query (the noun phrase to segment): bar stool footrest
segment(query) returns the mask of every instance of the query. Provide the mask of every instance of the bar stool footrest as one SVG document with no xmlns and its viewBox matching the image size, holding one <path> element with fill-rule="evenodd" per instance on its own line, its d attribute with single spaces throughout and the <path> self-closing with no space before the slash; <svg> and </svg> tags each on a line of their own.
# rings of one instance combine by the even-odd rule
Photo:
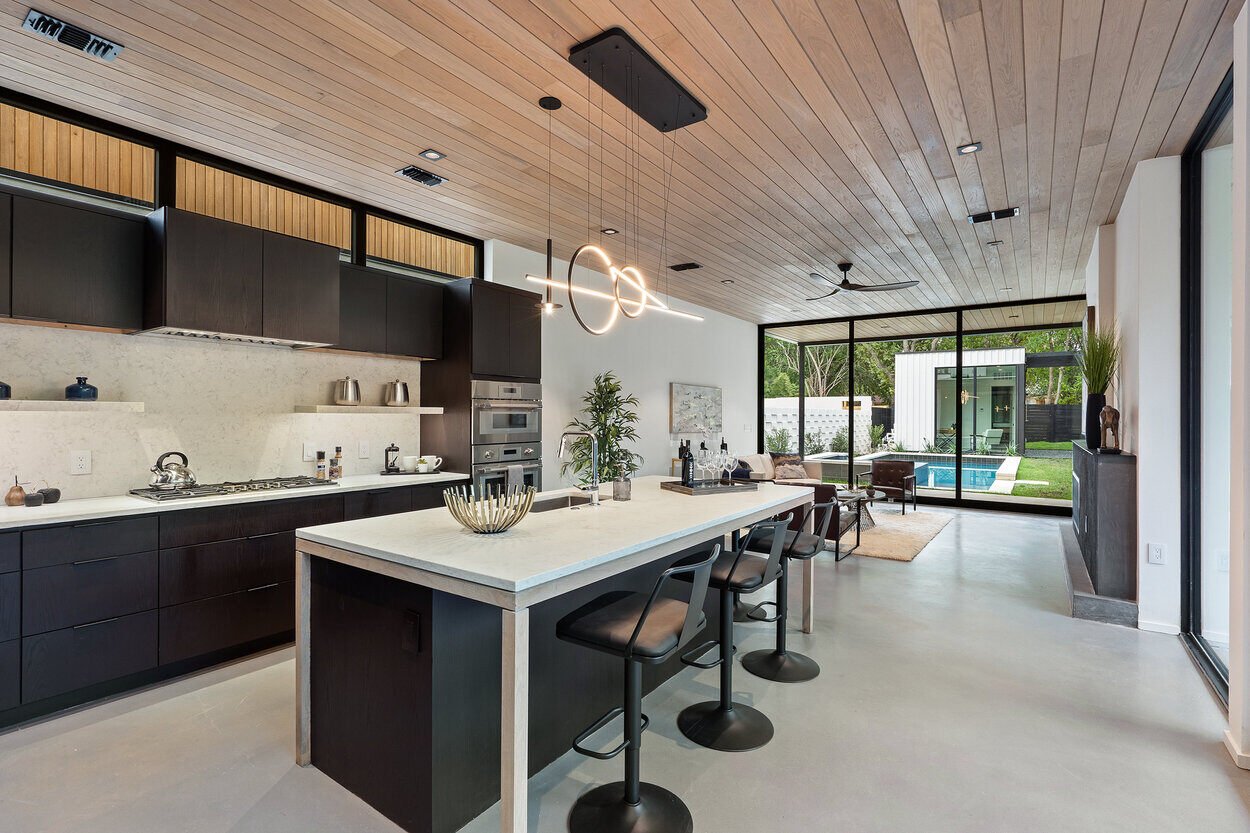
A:
<svg viewBox="0 0 1250 833">
<path fill-rule="evenodd" d="M 722 658 L 718 656 L 714 661 L 704 662 L 697 658 L 699 658 L 710 652 L 714 648 L 719 646 L 719 640 L 710 640 L 701 644 L 681 655 L 680 660 L 685 665 L 703 669 L 709 669 L 720 665 Z"/>
<path fill-rule="evenodd" d="M 746 615 L 750 620 L 765 623 L 773 623 L 778 621 L 781 617 L 779 612 L 775 612 L 771 617 L 764 612 L 764 608 L 771 607 L 776 611 L 778 610 L 778 603 L 771 601 L 765 601 L 759 603 L 752 607 L 747 611 Z"/>
<path fill-rule="evenodd" d="M 583 755 L 601 760 L 607 760 L 615 757 L 628 748 L 629 744 L 628 740 L 624 740 L 620 745 L 606 752 L 600 752 L 586 748 L 582 745 L 593 735 L 624 714 L 624 708 L 616 707 L 606 712 L 574 739 L 572 746 L 574 750 Z M 645 732 L 649 725 L 649 719 L 647 715 L 641 714 L 641 730 Z"/>
</svg>

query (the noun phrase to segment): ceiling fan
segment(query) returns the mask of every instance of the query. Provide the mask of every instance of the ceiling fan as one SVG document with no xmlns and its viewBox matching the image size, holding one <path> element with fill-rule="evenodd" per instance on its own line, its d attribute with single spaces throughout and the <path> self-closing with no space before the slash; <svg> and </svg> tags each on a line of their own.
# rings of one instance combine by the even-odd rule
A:
<svg viewBox="0 0 1250 833">
<path fill-rule="evenodd" d="M 918 280 L 903 281 L 877 285 L 868 285 L 850 282 L 848 274 L 854 264 L 847 262 L 837 264 L 844 277 L 839 283 L 825 276 L 814 272 L 808 274 L 811 281 L 833 288 L 827 294 L 805 300 L 812 301 L 828 298 L 841 291 L 864 292 L 890 291 L 908 288 L 918 285 Z"/>
</svg>

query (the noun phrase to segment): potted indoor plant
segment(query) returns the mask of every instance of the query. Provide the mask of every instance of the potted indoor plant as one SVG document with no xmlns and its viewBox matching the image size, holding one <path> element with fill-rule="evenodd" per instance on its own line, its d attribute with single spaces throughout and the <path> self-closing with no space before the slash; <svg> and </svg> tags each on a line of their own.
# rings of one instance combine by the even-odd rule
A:
<svg viewBox="0 0 1250 833">
<path fill-rule="evenodd" d="M 1087 447 L 1091 450 L 1098 450 L 1101 441 L 1100 418 L 1103 407 L 1107 404 L 1106 394 L 1114 379 L 1121 352 L 1121 347 L 1118 333 L 1112 328 L 1100 330 L 1091 330 L 1084 335 L 1082 347 L 1077 359 L 1087 390 L 1085 420 L 1085 431 Z"/>
<path fill-rule="evenodd" d="M 636 395 L 623 395 L 621 383 L 612 371 L 607 371 L 596 376 L 591 388 L 582 397 L 583 407 L 580 415 L 569 421 L 566 430 L 590 432 L 597 438 L 599 454 L 599 481 L 613 481 L 613 499 L 629 500 L 630 478 L 642 465 L 643 457 L 625 447 L 625 443 L 638 441 L 636 425 L 639 418 L 635 409 L 639 404 Z M 562 475 L 573 473 L 582 486 L 591 482 L 591 449 L 589 441 L 583 438 L 573 443 L 569 460 L 562 465 Z"/>
</svg>

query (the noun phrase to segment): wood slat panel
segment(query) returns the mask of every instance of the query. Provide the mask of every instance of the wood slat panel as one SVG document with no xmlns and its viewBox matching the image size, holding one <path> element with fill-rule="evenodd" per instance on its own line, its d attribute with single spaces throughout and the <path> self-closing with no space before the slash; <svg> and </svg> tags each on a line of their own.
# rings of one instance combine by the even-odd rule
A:
<svg viewBox="0 0 1250 833">
<path fill-rule="evenodd" d="M 68 185 L 107 193 L 151 204 L 154 198 L 154 182 L 151 174 L 154 166 L 154 149 L 136 144 L 0 102 L 0 168 Z"/>
<path fill-rule="evenodd" d="M 464 234 L 541 249 L 549 229 L 563 257 L 609 224 L 627 232 L 607 243 L 616 261 L 640 263 L 656 286 L 677 298 L 758 322 L 865 314 L 998 301 L 1007 288 L 1011 298 L 1033 299 L 1080 293 L 1094 229 L 1114 218 L 1136 160 L 1180 150 L 1231 61 L 1231 22 L 1239 2 L 1221 0 L 630 0 L 61 0 L 58 13 L 128 45 L 122 59 L 107 65 L 19 31 L 24 4 L 0 0 L 0 84 Z M 667 138 L 648 128 L 635 133 L 628 113 L 567 63 L 568 48 L 616 24 L 622 26 L 710 108 L 710 119 Z M 13 157 L 30 166 L 67 156 L 70 174 L 116 160 L 116 180 L 135 182 L 147 161 L 117 157 L 115 147 L 13 123 Z M 279 204 L 274 195 L 196 177 L 199 199 L 232 205 L 251 218 L 271 216 L 320 240 L 338 234 L 335 218 L 313 204 Z M 847 258 L 865 283 L 917 277 L 921 286 L 898 293 L 844 294 L 810 304 L 809 270 L 827 272 Z M 392 175 L 426 146 L 448 152 L 447 159 L 426 165 L 449 179 L 439 188 L 422 188 Z M 394 259 L 455 263 L 454 246 L 388 238 Z M 552 213 L 546 211 L 548 116 L 535 102 L 548 93 L 566 102 L 552 120 Z M 972 228 L 965 215 L 1019 204 L 1020 218 Z M 956 157 L 953 147 L 974 138 L 986 144 L 977 157 Z M 702 270 L 674 275 L 665 266 L 686 259 L 705 264 Z M 624 210 L 626 178 L 636 180 L 637 214 Z M 661 173 L 672 154 L 672 188 L 666 193 Z"/>
<path fill-rule="evenodd" d="M 462 277 L 474 276 L 475 271 L 475 249 L 472 245 L 421 229 L 401 224 L 372 215 L 367 215 L 367 256 L 417 268 Z"/>
</svg>

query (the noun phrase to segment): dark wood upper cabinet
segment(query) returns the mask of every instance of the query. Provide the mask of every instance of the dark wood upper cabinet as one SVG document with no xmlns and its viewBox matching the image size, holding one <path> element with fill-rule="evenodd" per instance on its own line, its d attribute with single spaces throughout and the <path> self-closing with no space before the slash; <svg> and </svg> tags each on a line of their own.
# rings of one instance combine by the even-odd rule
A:
<svg viewBox="0 0 1250 833">
<path fill-rule="evenodd" d="M 0 316 L 9 316 L 11 312 L 11 231 L 12 197 L 7 194 L 0 194 Z"/>
<path fill-rule="evenodd" d="M 166 207 L 149 214 L 146 300 L 144 314 L 144 328 L 171 327 L 237 335 L 262 336 L 263 243 L 265 234 L 261 230 L 185 211 Z"/>
<path fill-rule="evenodd" d="M 339 251 L 334 247 L 267 231 L 263 235 L 262 335 L 268 338 L 334 344 L 340 342 L 340 296 Z"/>
<path fill-rule="evenodd" d="M 387 275 L 378 271 L 342 263 L 340 267 L 340 334 L 337 346 L 343 349 L 380 354 L 387 352 Z"/>
<path fill-rule="evenodd" d="M 11 230 L 11 316 L 131 330 L 142 327 L 143 293 L 143 218 L 98 207 L 70 203 L 53 198 L 13 196 L 2 201 L 11 205 L 11 223 L 3 223 L 5 208 L 0 206 L 0 221 L 5 227 L 4 236 Z"/>
<path fill-rule="evenodd" d="M 387 275 L 386 353 L 397 355 L 435 359 L 442 358 L 443 349 L 442 285 L 419 279 Z"/>
<path fill-rule="evenodd" d="M 534 379 L 541 378 L 541 310 L 537 307 L 541 299 L 538 295 L 509 287 L 478 280 L 465 283 L 469 288 L 472 356 L 471 368 L 473 375 Z"/>
</svg>

